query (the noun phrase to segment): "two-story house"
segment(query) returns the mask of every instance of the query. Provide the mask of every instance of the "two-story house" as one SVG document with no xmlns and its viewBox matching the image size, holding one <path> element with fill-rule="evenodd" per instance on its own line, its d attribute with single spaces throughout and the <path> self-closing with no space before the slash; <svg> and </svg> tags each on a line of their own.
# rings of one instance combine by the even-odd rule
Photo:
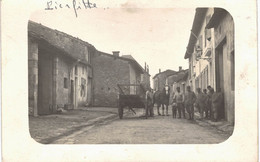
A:
<svg viewBox="0 0 260 162">
<path fill-rule="evenodd" d="M 223 9 L 215 8 L 197 8 L 196 11 L 186 52 L 184 58 L 189 60 L 189 73 L 188 80 L 191 87 L 194 92 L 197 88 L 206 89 L 210 85 L 216 92 L 216 89 L 220 88 L 224 95 L 224 100 L 225 106 L 221 108 L 220 113 L 220 117 L 232 122 L 234 121 L 234 96 L 232 91 L 234 91 L 234 23 L 232 17 L 228 12 Z"/>
<path fill-rule="evenodd" d="M 169 69 L 168 69 L 162 72 L 161 73 L 161 69 L 159 69 L 159 73 L 156 74 L 153 78 L 153 85 L 154 91 L 158 91 L 157 90 L 161 91 L 166 85 L 167 76 L 173 74 L 174 74 L 177 72 Z"/>
<path fill-rule="evenodd" d="M 141 65 L 130 55 L 125 55 L 119 56 L 119 51 L 114 51 L 113 54 L 104 53 L 104 52 L 97 51 L 95 55 L 94 55 L 92 59 L 93 69 L 93 106 L 118 107 L 118 98 L 119 92 L 118 84 L 142 84 L 145 90 L 150 85 L 150 76 L 148 71 L 141 67 Z M 127 87 L 127 93 L 132 94 L 138 93 L 138 87 L 133 86 Z"/>
</svg>

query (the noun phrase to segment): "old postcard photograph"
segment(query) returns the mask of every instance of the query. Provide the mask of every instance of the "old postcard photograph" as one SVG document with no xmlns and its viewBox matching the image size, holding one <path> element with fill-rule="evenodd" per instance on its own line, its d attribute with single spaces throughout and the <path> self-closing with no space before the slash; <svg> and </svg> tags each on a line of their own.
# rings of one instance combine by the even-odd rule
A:
<svg viewBox="0 0 260 162">
<path fill-rule="evenodd" d="M 258 160 L 257 94 L 257 10 L 255 1 L 201 1 L 196 3 L 188 1 L 169 1 L 157 2 L 139 1 L 61 0 L 52 0 L 36 1 L 32 0 L 27 2 L 1 1 L 2 96 L 2 160 L 8 161 L 165 161 L 254 161 Z"/>
</svg>

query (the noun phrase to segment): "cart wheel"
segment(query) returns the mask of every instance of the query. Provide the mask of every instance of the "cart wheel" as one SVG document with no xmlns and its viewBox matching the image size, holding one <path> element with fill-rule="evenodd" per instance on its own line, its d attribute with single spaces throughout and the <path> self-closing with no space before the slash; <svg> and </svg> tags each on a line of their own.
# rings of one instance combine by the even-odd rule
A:
<svg viewBox="0 0 260 162">
<path fill-rule="evenodd" d="M 123 107 L 119 107 L 118 110 L 119 118 L 122 119 L 123 117 Z"/>
</svg>

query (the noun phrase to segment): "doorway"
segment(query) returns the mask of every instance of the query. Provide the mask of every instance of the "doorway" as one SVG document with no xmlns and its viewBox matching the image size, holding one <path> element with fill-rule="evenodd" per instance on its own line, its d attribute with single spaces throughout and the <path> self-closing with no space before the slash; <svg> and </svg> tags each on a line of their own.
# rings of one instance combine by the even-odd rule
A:
<svg viewBox="0 0 260 162">
<path fill-rule="evenodd" d="M 222 94 L 224 94 L 224 76 L 223 59 L 223 53 L 224 53 L 223 49 L 223 45 L 220 45 L 216 50 L 216 60 L 215 58 L 216 62 L 216 92 L 220 87 Z M 223 105 L 220 107 L 219 112 L 219 118 L 221 119 L 225 118 L 225 108 L 224 99 L 223 101 Z"/>
<path fill-rule="evenodd" d="M 78 89 L 78 85 L 77 87 L 78 83 L 77 85 L 78 81 L 78 77 L 75 77 L 74 88 L 74 108 L 75 110 L 78 106 L 77 103 L 78 105 L 77 101 L 77 97 L 78 93 L 77 95 Z"/>
<path fill-rule="evenodd" d="M 53 62 L 52 55 L 48 54 L 48 53 L 41 50 L 39 53 L 38 74 L 38 114 L 40 115 L 44 115 L 51 114 L 52 112 L 52 103 L 53 105 L 52 98 L 52 82 L 53 78 L 52 74 L 53 70 Z"/>
</svg>

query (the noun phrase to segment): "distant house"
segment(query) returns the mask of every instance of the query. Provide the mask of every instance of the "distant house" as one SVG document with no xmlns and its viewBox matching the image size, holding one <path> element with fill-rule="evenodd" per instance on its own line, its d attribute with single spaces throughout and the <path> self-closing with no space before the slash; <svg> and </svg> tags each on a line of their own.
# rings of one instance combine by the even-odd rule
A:
<svg viewBox="0 0 260 162">
<path fill-rule="evenodd" d="M 29 21 L 28 28 L 28 62 L 29 96 L 29 114 L 34 115 L 34 116 L 55 113 L 59 107 L 72 108 L 76 109 L 80 106 L 91 103 L 92 97 L 92 73 L 91 58 L 95 51 L 94 47 L 86 42 L 56 30 L 51 29 L 40 24 Z"/>
<path fill-rule="evenodd" d="M 171 75 L 176 73 L 176 71 L 170 70 L 169 69 L 165 71 L 161 72 L 160 68 L 159 70 L 159 74 L 158 72 L 153 78 L 153 85 L 154 91 L 161 90 L 165 87 L 166 83 L 167 76 Z"/>
<path fill-rule="evenodd" d="M 186 84 L 188 76 L 189 71 L 188 69 L 184 70 L 180 67 L 179 66 L 179 71 L 173 74 L 169 74 L 166 79 L 166 85 L 169 85 L 170 87 L 170 102 L 169 100 L 170 104 L 172 101 L 173 93 L 176 92 L 176 88 L 179 87 L 180 87 L 181 92 L 185 94 L 187 83 Z"/>
<path fill-rule="evenodd" d="M 144 88 L 149 87 L 150 85 L 150 77 L 149 73 L 147 69 L 143 69 L 131 55 L 127 55 L 119 56 L 119 51 L 114 51 L 113 54 L 104 53 L 104 52 L 97 51 L 92 59 L 93 71 L 93 106 L 97 106 L 116 107 L 118 106 L 118 98 L 119 90 L 117 84 L 142 84 Z M 129 94 L 133 94 L 139 90 L 132 86 L 129 90 Z"/>
<path fill-rule="evenodd" d="M 140 67 L 142 68 L 143 73 L 141 73 L 141 79 L 140 83 L 144 86 L 145 89 L 150 88 L 151 88 L 150 84 L 150 80 L 149 67 L 145 62 L 145 64 L 144 68 L 139 65 L 134 58 L 130 55 L 122 55 L 122 58 L 127 58 L 133 60 L 135 63 L 136 64 Z"/>
<path fill-rule="evenodd" d="M 234 22 L 232 17 L 226 10 L 219 8 L 197 8 L 196 11 L 186 52 L 184 58 L 189 60 L 189 77 L 188 75 L 189 84 L 192 88 L 194 92 L 196 88 L 205 89 L 209 85 L 214 88 L 214 90 L 221 88 L 221 90 L 224 94 L 224 107 L 222 107 L 219 113 L 221 118 L 225 119 L 233 124 L 234 120 L 234 89 L 235 91 L 234 70 L 235 57 L 234 50 Z"/>
</svg>

